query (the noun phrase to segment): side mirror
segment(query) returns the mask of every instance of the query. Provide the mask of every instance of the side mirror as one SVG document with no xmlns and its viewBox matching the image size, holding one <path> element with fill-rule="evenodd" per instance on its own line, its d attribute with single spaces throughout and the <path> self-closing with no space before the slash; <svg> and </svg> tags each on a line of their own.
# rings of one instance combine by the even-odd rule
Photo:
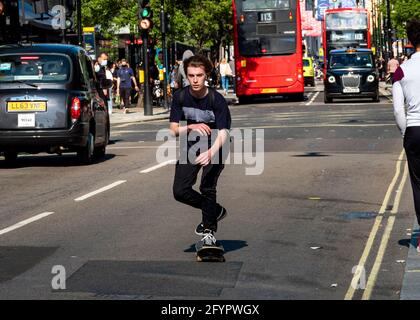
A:
<svg viewBox="0 0 420 320">
<path fill-rule="evenodd" d="M 99 85 L 100 89 L 108 89 L 112 87 L 113 83 L 113 81 L 109 79 L 104 79 L 100 81 Z"/>
</svg>

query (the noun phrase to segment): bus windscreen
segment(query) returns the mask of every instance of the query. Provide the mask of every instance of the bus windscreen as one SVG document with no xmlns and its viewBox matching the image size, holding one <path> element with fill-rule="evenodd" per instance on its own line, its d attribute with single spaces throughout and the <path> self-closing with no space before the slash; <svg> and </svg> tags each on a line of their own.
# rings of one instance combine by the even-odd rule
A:
<svg viewBox="0 0 420 320">
<path fill-rule="evenodd" d="M 244 0 L 242 1 L 243 5 L 243 9 L 244 11 L 257 10 L 264 10 L 275 9 L 286 10 L 290 8 L 290 4 L 289 0 Z"/>
<path fill-rule="evenodd" d="M 339 13 L 333 13 L 326 15 L 326 30 L 363 30 L 367 29 L 368 25 L 367 13 L 353 12 L 341 12 Z"/>
</svg>

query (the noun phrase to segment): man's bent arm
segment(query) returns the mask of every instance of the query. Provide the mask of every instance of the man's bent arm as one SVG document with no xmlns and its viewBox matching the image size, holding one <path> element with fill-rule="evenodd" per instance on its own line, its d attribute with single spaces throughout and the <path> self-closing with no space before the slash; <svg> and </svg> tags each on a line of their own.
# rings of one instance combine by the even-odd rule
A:
<svg viewBox="0 0 420 320">
<path fill-rule="evenodd" d="M 180 134 L 184 134 L 188 131 L 188 127 L 186 126 L 180 126 L 178 122 L 171 122 L 170 125 L 170 130 L 172 134 L 174 137 L 178 137 Z"/>
<path fill-rule="evenodd" d="M 226 142 L 229 137 L 229 133 L 227 129 L 223 129 L 218 132 L 218 135 L 215 141 L 210 149 L 211 154 L 211 158 L 212 157 L 217 154 L 217 153 L 223 146 Z"/>
<path fill-rule="evenodd" d="M 393 84 L 392 90 L 393 98 L 394 113 L 396 120 L 397 125 L 400 130 L 402 135 L 404 136 L 407 124 L 404 101 L 404 96 L 402 87 L 399 81 L 398 81 Z"/>
</svg>

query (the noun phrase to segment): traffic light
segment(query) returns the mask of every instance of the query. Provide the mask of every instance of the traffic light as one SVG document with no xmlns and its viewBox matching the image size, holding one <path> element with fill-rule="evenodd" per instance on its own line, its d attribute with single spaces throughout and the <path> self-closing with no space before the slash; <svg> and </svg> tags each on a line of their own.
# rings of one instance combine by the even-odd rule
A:
<svg viewBox="0 0 420 320">
<path fill-rule="evenodd" d="M 66 9 L 65 14 L 66 12 L 65 28 L 69 30 L 72 30 L 74 26 L 74 13 L 76 8 L 75 1 L 73 0 L 66 0 L 65 3 Z"/>
<path fill-rule="evenodd" d="M 20 24 L 20 20 L 18 4 L 18 0 L 0 0 L 0 17 L 2 21 L 4 21 L 6 26 L 14 27 L 17 28 Z M 15 29 L 14 32 L 19 29 Z"/>
<path fill-rule="evenodd" d="M 153 26 L 153 20 L 152 22 L 153 13 L 152 9 L 150 5 L 150 0 L 139 0 L 139 25 L 140 29 L 147 31 L 151 29 Z"/>
</svg>

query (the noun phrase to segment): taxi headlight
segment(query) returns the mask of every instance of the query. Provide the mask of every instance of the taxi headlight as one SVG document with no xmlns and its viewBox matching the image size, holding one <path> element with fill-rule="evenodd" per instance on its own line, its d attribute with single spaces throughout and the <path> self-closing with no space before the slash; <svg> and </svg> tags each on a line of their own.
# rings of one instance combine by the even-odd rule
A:
<svg viewBox="0 0 420 320">
<path fill-rule="evenodd" d="M 334 76 L 330 76 L 329 78 L 328 76 L 328 82 L 331 83 L 335 83 L 336 80 Z"/>
<path fill-rule="evenodd" d="M 373 82 L 375 79 L 374 75 L 370 75 L 367 77 L 367 81 L 369 82 Z"/>
</svg>

